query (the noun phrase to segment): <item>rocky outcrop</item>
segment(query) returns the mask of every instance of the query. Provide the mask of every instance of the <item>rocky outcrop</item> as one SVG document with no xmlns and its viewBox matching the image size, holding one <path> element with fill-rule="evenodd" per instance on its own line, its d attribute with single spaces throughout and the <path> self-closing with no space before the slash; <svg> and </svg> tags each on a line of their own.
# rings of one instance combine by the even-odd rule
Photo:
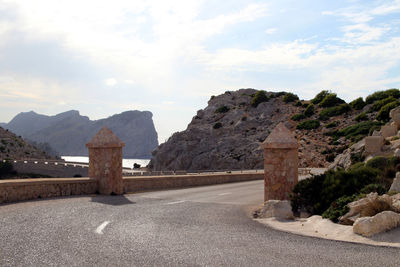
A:
<svg viewBox="0 0 400 267">
<path fill-rule="evenodd" d="M 395 195 L 391 196 L 384 194 L 386 195 L 379 196 L 378 193 L 369 193 L 366 197 L 348 204 L 350 211 L 343 216 L 339 218 L 340 224 L 353 225 L 358 218 L 367 217 L 373 216 L 383 211 L 389 211 L 400 212 L 400 194 Z"/>
<path fill-rule="evenodd" d="M 353 226 L 353 232 L 364 236 L 369 237 L 376 234 L 387 231 L 400 226 L 400 214 L 396 213 L 392 211 L 384 211 L 373 216 L 371 217 L 364 217 L 357 219 Z"/>
<path fill-rule="evenodd" d="M 152 113 L 148 111 L 129 111 L 114 115 L 108 118 L 92 121 L 87 116 L 81 116 L 78 111 L 69 111 L 53 116 L 40 115 L 32 111 L 25 113 L 20 113 L 6 125 L 7 128 L 28 140 L 32 141 L 38 144 L 47 143 L 60 155 L 77 156 L 84 156 L 88 154 L 85 144 L 104 126 L 108 126 L 126 145 L 123 151 L 124 157 L 139 158 L 150 158 L 151 151 L 157 147 L 158 143 L 157 136 L 152 119 Z"/>
<path fill-rule="evenodd" d="M 395 177 L 389 190 L 389 192 L 393 191 L 396 192 L 400 192 L 400 172 L 397 172 Z"/>
<path fill-rule="evenodd" d="M 228 91 L 221 95 L 213 97 L 208 101 L 208 106 L 197 112 L 185 131 L 175 133 L 164 143 L 159 146 L 154 152 L 149 167 L 155 170 L 219 170 L 250 169 L 263 168 L 263 152 L 260 145 L 274 128 L 281 122 L 285 123 L 286 127 L 293 131 L 299 143 L 299 167 L 325 167 L 329 165 L 326 159 L 326 151 L 330 148 L 337 147 L 330 145 L 333 137 L 323 134 L 330 130 L 323 126 L 330 121 L 321 121 L 321 127 L 314 130 L 295 130 L 299 122 L 291 120 L 293 115 L 303 113 L 309 101 L 302 101 L 300 105 L 295 105 L 295 102 L 285 103 L 284 98 L 285 93 L 277 93 L 267 92 L 268 101 L 253 105 L 254 95 L 260 91 L 253 89 L 241 89 L 237 91 Z M 342 124 L 353 123 L 353 119 L 341 117 Z M 313 119 L 318 120 L 317 110 L 316 114 L 304 120 Z M 343 146 L 351 142 L 343 140 Z"/>
<path fill-rule="evenodd" d="M 0 127 L 0 159 L 25 159 L 29 158 L 42 159 L 48 159 L 52 157 L 43 151 L 28 143 L 25 140 L 11 132 Z"/>
</svg>

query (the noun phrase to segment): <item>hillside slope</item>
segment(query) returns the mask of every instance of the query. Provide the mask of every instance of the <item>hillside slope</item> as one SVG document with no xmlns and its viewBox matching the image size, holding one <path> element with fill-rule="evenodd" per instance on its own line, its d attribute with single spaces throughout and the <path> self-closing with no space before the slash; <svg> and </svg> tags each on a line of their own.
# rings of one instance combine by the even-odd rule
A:
<svg viewBox="0 0 400 267">
<path fill-rule="evenodd" d="M 85 145 L 102 127 L 107 126 L 126 144 L 123 150 L 124 157 L 141 158 L 149 158 L 153 149 L 157 147 L 158 143 L 157 135 L 152 118 L 152 113 L 148 111 L 129 111 L 114 115 L 108 118 L 92 121 L 88 117 L 80 115 L 78 111 L 71 110 L 54 116 L 47 116 L 38 114 L 34 112 L 20 113 L 5 126 L 5 127 L 29 140 L 39 144 L 47 143 L 54 150 L 60 155 L 79 156 L 85 156 L 88 152 Z"/>
<path fill-rule="evenodd" d="M 47 159 L 52 158 L 44 152 L 38 149 L 13 133 L 0 127 L 0 159 L 25 159 L 29 158 L 40 159 Z"/>
<path fill-rule="evenodd" d="M 380 126 L 380 121 L 374 121 L 383 106 L 400 98 L 400 92 L 388 100 L 383 101 L 386 95 L 365 102 L 362 98 L 347 104 L 331 92 L 323 91 L 310 101 L 299 101 L 296 95 L 284 92 L 276 93 L 260 91 L 253 89 L 241 89 L 237 91 L 229 91 L 210 99 L 206 108 L 197 112 L 185 131 L 175 133 L 154 151 L 149 167 L 155 170 L 225 170 L 263 168 L 263 152 L 260 148 L 261 143 L 278 123 L 284 122 L 288 128 L 292 130 L 299 142 L 299 151 L 300 167 L 328 167 L 337 155 L 341 153 L 353 143 Z"/>
</svg>

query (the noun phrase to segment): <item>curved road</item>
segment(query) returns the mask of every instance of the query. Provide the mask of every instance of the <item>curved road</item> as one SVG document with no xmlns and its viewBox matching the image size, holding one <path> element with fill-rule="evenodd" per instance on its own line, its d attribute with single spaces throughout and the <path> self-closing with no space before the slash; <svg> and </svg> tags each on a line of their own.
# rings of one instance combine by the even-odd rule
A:
<svg viewBox="0 0 400 267">
<path fill-rule="evenodd" d="M 399 264 L 400 250 L 395 248 L 377 247 L 305 237 L 276 231 L 254 221 L 248 215 L 249 206 L 262 203 L 263 193 L 263 181 L 249 182 L 136 194 L 121 196 L 98 196 L 61 198 L 4 205 L 0 205 L 0 266 L 96 266 L 100 265 L 115 266 L 194 266 L 198 265 L 223 266 L 395 266 Z"/>
</svg>

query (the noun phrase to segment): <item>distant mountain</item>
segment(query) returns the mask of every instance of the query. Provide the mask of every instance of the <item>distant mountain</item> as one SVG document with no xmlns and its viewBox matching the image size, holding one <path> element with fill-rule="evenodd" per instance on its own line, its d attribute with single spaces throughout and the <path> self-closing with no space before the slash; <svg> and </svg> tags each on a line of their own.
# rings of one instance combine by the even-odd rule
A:
<svg viewBox="0 0 400 267">
<path fill-rule="evenodd" d="M 129 111 L 114 115 L 108 118 L 92 121 L 88 117 L 79 115 L 79 111 L 73 110 L 52 116 L 38 114 L 32 111 L 20 113 L 13 118 L 8 124 L 4 125 L 4 127 L 25 138 L 38 144 L 47 144 L 60 155 L 79 156 L 84 156 L 89 154 L 85 145 L 102 127 L 107 126 L 126 144 L 123 150 L 124 157 L 135 158 L 150 158 L 151 153 L 158 145 L 158 139 L 152 119 L 152 113 L 148 111 Z"/>
</svg>

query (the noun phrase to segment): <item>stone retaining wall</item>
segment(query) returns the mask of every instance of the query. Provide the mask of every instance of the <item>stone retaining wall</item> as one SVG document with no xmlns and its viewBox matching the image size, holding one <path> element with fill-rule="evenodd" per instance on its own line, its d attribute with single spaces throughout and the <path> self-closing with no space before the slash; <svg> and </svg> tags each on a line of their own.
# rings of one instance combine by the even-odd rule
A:
<svg viewBox="0 0 400 267">
<path fill-rule="evenodd" d="M 261 180 L 265 178 L 263 173 L 239 173 L 237 174 L 206 174 L 182 175 L 160 176 L 136 177 L 124 177 L 124 192 L 129 193 L 145 191 L 168 189 L 181 188 L 197 186 L 212 185 L 217 184 L 237 182 L 257 180 Z"/>
<path fill-rule="evenodd" d="M 33 199 L 75 195 L 82 195 L 95 194 L 98 190 L 98 185 L 96 180 L 91 178 L 41 178 L 39 179 L 26 179 L 0 180 L 0 203 L 14 202 Z M 226 173 L 222 174 L 205 174 L 183 175 L 159 176 L 137 177 L 123 177 L 124 193 L 130 193 L 146 191 L 157 190 L 180 188 L 236 182 L 258 180 L 263 180 L 263 173 L 255 173 L 229 174 Z"/>
<path fill-rule="evenodd" d="M 0 203 L 12 202 L 26 200 L 41 198 L 45 198 L 61 196 L 80 195 L 94 194 L 97 190 L 97 182 L 95 179 L 87 178 L 48 178 L 42 179 L 24 179 L 4 180 L 0 180 Z"/>
</svg>

